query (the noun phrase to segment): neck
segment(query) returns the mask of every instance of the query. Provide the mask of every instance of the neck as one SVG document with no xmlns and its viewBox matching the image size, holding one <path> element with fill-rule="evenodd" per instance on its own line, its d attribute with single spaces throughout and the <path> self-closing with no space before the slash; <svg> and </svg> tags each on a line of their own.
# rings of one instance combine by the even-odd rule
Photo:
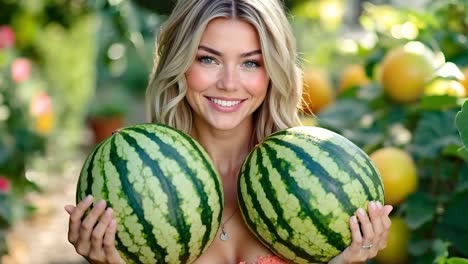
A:
<svg viewBox="0 0 468 264">
<path fill-rule="evenodd" d="M 253 124 L 251 120 L 244 122 L 235 128 L 230 130 L 222 130 L 216 129 L 199 120 L 195 120 L 191 135 L 194 138 L 203 146 L 210 156 L 222 180 L 225 194 L 225 203 L 226 207 L 235 207 L 237 196 L 237 177 L 243 162 L 251 149 L 251 139 L 253 131 Z"/>
</svg>

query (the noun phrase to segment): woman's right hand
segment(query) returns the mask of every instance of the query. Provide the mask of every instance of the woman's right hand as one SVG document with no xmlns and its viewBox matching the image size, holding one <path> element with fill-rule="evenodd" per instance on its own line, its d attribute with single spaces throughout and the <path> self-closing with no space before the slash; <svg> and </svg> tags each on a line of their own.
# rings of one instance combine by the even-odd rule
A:
<svg viewBox="0 0 468 264">
<path fill-rule="evenodd" d="M 87 209 L 93 204 L 93 196 L 88 196 L 75 206 L 71 205 L 65 205 L 65 209 L 70 216 L 69 223 L 68 240 L 74 246 L 76 251 L 91 263 L 96 264 L 120 264 L 125 263 L 119 254 L 114 244 L 116 232 L 116 222 L 113 218 L 113 212 L 111 208 L 106 208 L 106 202 L 102 200 L 96 203 L 88 214 L 83 218 Z"/>
</svg>

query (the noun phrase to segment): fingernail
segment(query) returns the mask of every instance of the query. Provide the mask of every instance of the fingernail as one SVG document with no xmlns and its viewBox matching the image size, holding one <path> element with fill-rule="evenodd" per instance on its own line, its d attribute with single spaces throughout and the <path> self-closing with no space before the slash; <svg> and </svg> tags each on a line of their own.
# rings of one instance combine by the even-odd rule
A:
<svg viewBox="0 0 468 264">
<path fill-rule="evenodd" d="M 353 223 L 357 223 L 357 219 L 356 216 L 353 215 L 351 218 L 351 220 Z"/>
<path fill-rule="evenodd" d="M 381 205 L 380 201 L 378 201 L 376 202 L 377 206 L 378 209 L 382 209 L 382 203 Z"/>
<path fill-rule="evenodd" d="M 375 202 L 374 201 L 370 201 L 372 202 L 369 202 L 369 207 L 371 210 L 375 210 L 376 208 Z"/>
<path fill-rule="evenodd" d="M 101 208 L 105 206 L 105 201 L 103 200 L 102 200 L 98 201 L 98 203 L 96 205 L 96 207 Z"/>
<path fill-rule="evenodd" d="M 361 208 L 360 208 L 357 210 L 360 215 L 362 216 L 366 216 L 366 215 L 365 211 Z"/>
<path fill-rule="evenodd" d="M 113 208 L 107 208 L 105 213 L 106 215 L 107 216 L 113 215 L 112 214 L 113 210 L 111 209 Z"/>
<path fill-rule="evenodd" d="M 91 195 L 87 195 L 84 200 L 86 202 L 91 202 L 93 200 L 93 196 Z"/>
<path fill-rule="evenodd" d="M 116 220 L 114 219 L 112 219 L 110 223 L 110 227 L 114 227 L 116 224 Z"/>
</svg>

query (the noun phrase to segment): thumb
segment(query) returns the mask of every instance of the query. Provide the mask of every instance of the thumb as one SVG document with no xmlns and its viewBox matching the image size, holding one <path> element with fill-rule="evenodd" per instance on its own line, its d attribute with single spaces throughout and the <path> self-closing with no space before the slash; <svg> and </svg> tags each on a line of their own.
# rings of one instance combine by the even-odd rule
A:
<svg viewBox="0 0 468 264">
<path fill-rule="evenodd" d="M 389 205 L 385 205 L 384 208 L 385 206 L 384 210 L 385 208 L 385 214 L 388 216 L 393 209 L 393 206 Z"/>
<path fill-rule="evenodd" d="M 66 212 L 70 215 L 71 215 L 75 208 L 75 206 L 71 205 L 65 205 L 64 208 Z"/>
</svg>

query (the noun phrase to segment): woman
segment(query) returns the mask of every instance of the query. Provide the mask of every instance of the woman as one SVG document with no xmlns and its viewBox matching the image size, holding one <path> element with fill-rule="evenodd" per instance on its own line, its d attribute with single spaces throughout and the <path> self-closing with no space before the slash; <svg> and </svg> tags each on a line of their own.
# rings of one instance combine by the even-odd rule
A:
<svg viewBox="0 0 468 264">
<path fill-rule="evenodd" d="M 196 262 L 205 264 L 214 263 L 285 263 L 262 245 L 246 227 L 238 210 L 236 184 L 238 172 L 245 158 L 255 144 L 274 131 L 287 128 L 299 123 L 297 109 L 302 95 L 300 73 L 296 63 L 296 52 L 294 39 L 282 6 L 277 0 L 180 0 L 160 33 L 154 69 L 147 92 L 148 109 L 152 122 L 168 124 L 189 134 L 198 141 L 208 152 L 220 174 L 224 186 L 225 204 L 222 225 L 215 240 Z M 77 251 L 92 263 L 123 263 L 114 245 L 116 222 L 112 218 L 112 209 L 106 209 L 105 201 L 100 201 L 82 221 L 83 213 L 92 205 L 92 198 L 87 198 L 76 206 L 66 205 L 66 211 L 70 214 L 69 239 Z M 375 256 L 379 250 L 385 247 L 390 221 L 388 217 L 392 207 L 370 202 L 367 217 L 361 208 L 350 220 L 353 243 L 329 263 L 352 263 L 364 261 Z"/>
</svg>

